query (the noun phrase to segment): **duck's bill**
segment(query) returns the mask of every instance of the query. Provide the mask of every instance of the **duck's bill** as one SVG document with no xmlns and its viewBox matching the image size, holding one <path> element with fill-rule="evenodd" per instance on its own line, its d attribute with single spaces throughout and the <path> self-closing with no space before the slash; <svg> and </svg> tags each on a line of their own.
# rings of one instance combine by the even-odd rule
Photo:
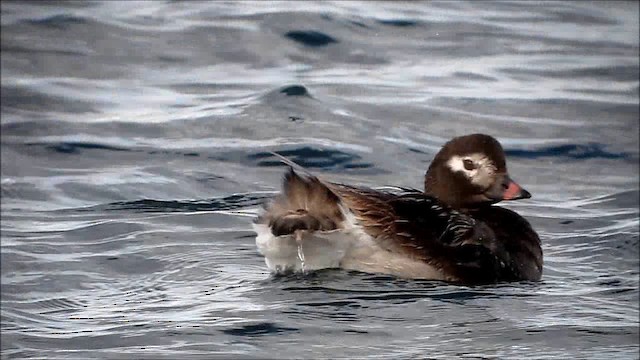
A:
<svg viewBox="0 0 640 360">
<path fill-rule="evenodd" d="M 504 192 L 503 196 L 503 200 L 514 200 L 531 198 L 531 194 L 514 181 L 510 181 L 507 186 L 506 190 Z"/>
<path fill-rule="evenodd" d="M 531 194 L 517 183 L 511 179 L 508 175 L 504 174 L 501 181 L 496 181 L 496 185 L 489 189 L 485 194 L 488 198 L 495 201 L 510 200 L 515 200 L 531 198 Z"/>
</svg>

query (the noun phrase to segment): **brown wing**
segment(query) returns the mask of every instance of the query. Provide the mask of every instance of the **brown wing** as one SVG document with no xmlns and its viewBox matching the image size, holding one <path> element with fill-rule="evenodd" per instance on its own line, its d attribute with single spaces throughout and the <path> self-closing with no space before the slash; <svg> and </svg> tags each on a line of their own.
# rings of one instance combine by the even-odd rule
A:
<svg viewBox="0 0 640 360">
<path fill-rule="evenodd" d="M 460 243 L 465 234 L 475 226 L 475 221 L 470 217 L 459 213 L 442 204 L 436 199 L 416 190 L 405 189 L 399 194 L 343 185 L 331 184 L 331 188 L 341 199 L 345 206 L 353 212 L 359 224 L 363 226 L 365 231 L 374 238 L 389 239 L 390 247 L 398 244 L 412 254 L 416 255 L 415 249 L 422 249 L 434 242 L 439 242 L 451 245 Z"/>
</svg>

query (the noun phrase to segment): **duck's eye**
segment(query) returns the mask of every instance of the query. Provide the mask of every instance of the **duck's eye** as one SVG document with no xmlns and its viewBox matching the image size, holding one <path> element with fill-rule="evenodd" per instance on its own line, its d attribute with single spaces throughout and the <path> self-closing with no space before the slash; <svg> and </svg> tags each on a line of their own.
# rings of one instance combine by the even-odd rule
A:
<svg viewBox="0 0 640 360">
<path fill-rule="evenodd" d="M 468 159 L 464 159 L 463 162 L 464 168 L 467 170 L 472 170 L 476 168 L 476 166 L 473 162 L 472 160 Z"/>
</svg>

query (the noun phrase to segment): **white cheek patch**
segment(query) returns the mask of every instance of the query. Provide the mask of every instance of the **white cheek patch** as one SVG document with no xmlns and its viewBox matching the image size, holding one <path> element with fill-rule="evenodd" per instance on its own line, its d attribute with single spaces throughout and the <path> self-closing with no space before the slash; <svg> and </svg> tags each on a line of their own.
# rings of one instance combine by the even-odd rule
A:
<svg viewBox="0 0 640 360">
<path fill-rule="evenodd" d="M 462 157 L 455 155 L 454 154 L 447 162 L 447 166 L 454 172 L 460 172 L 467 173 L 467 170 L 465 169 L 463 161 L 464 161 Z"/>
<path fill-rule="evenodd" d="M 488 157 L 480 153 L 473 153 L 465 156 L 454 155 L 446 163 L 449 168 L 454 172 L 461 172 L 474 184 L 483 187 L 488 187 L 491 185 L 492 177 L 496 170 L 496 168 Z M 468 171 L 464 166 L 464 160 L 469 159 L 475 164 L 476 168 Z"/>
</svg>

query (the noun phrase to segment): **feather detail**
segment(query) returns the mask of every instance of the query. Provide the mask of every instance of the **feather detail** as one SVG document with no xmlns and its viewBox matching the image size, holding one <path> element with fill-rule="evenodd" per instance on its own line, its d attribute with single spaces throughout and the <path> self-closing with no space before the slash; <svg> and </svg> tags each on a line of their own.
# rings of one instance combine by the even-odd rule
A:
<svg viewBox="0 0 640 360">
<path fill-rule="evenodd" d="M 297 230 L 320 231 L 327 231 L 339 228 L 344 219 L 340 206 L 340 198 L 315 176 L 300 176 L 290 167 L 288 172 L 284 176 L 282 192 L 265 206 L 265 211 L 256 219 L 256 223 L 268 224 L 273 234 L 277 236 L 292 234 Z"/>
</svg>

